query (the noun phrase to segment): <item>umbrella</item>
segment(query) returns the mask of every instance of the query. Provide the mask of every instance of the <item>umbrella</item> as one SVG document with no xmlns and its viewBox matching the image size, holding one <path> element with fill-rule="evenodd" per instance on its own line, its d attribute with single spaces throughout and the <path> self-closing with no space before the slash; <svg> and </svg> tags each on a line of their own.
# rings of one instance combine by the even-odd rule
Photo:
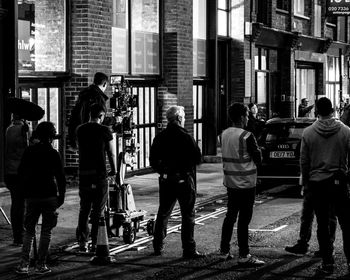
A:
<svg viewBox="0 0 350 280">
<path fill-rule="evenodd" d="M 34 103 L 23 99 L 17 98 L 8 98 L 7 101 L 7 108 L 10 112 L 18 115 L 25 120 L 34 121 L 40 120 L 44 115 L 45 114 L 45 110 L 41 108 L 41 107 Z"/>
</svg>

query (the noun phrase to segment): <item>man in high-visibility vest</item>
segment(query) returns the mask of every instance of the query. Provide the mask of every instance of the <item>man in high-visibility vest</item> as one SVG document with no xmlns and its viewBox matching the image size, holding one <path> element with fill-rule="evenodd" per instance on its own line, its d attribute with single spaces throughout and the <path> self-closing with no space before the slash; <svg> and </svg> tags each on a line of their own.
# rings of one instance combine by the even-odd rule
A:
<svg viewBox="0 0 350 280">
<path fill-rule="evenodd" d="M 240 103 L 234 103 L 229 108 L 228 112 L 233 125 L 222 132 L 221 140 L 222 158 L 223 163 L 224 179 L 223 183 L 227 190 L 228 199 L 226 216 L 223 223 L 220 247 L 220 254 L 226 258 L 231 260 L 230 249 L 230 243 L 233 231 L 234 224 L 239 213 L 237 233 L 239 252 L 238 264 L 249 266 L 263 266 L 265 262 L 254 257 L 249 253 L 248 236 L 248 227 L 252 217 L 256 186 L 257 176 L 257 169 L 256 165 L 261 163 L 261 153 L 254 135 L 244 129 L 247 125 L 249 114 L 248 107 Z"/>
</svg>

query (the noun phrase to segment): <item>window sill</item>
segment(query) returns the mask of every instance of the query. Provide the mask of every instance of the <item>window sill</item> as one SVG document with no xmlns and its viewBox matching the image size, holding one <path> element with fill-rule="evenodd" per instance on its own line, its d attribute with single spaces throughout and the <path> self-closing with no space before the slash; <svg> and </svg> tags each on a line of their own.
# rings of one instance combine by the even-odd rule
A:
<svg viewBox="0 0 350 280">
<path fill-rule="evenodd" d="M 276 13 L 287 15 L 291 14 L 289 12 L 289 11 L 281 9 L 276 8 Z"/>
<path fill-rule="evenodd" d="M 294 17 L 297 18 L 306 20 L 310 20 L 310 17 L 305 16 L 300 14 L 294 14 Z"/>
<path fill-rule="evenodd" d="M 326 26 L 333 28 L 337 27 L 336 26 L 336 24 L 332 23 L 326 22 Z"/>
</svg>

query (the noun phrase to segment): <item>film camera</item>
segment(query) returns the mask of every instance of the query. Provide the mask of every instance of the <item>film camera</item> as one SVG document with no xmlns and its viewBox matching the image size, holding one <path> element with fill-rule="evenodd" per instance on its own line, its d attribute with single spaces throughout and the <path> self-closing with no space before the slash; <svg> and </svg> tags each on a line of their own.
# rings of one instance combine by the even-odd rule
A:
<svg viewBox="0 0 350 280">
<path fill-rule="evenodd" d="M 133 110 L 137 105 L 137 96 L 133 95 L 132 87 L 131 87 L 126 79 L 121 75 L 110 75 L 110 83 L 113 89 L 113 95 L 110 99 L 110 107 L 112 110 L 113 117 L 115 118 L 115 123 L 112 127 L 113 131 L 117 133 L 117 135 L 123 139 L 123 151 L 132 155 L 137 151 L 137 146 L 133 132 L 135 125 L 133 122 Z"/>
</svg>

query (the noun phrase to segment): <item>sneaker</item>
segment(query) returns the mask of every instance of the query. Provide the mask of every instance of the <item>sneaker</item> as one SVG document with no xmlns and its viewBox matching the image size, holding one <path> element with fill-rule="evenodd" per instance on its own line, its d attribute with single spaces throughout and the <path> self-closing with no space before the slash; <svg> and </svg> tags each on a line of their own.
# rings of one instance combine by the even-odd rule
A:
<svg viewBox="0 0 350 280">
<path fill-rule="evenodd" d="M 329 275 L 333 273 L 334 271 L 334 264 L 322 264 L 317 268 L 317 272 L 324 275 Z"/>
<path fill-rule="evenodd" d="M 91 244 L 90 248 L 89 249 L 90 254 L 91 253 L 95 253 L 97 248 L 97 245 L 95 244 Z"/>
<path fill-rule="evenodd" d="M 16 267 L 15 272 L 15 273 L 20 274 L 28 274 L 29 272 L 29 264 L 24 262 L 22 262 Z"/>
<path fill-rule="evenodd" d="M 41 275 L 46 274 L 51 272 L 51 269 L 46 266 L 46 264 L 40 264 L 42 265 L 37 265 L 35 269 L 34 274 L 39 275 Z"/>
<path fill-rule="evenodd" d="M 304 246 L 299 244 L 298 242 L 297 244 L 293 246 L 289 246 L 285 247 L 285 250 L 290 253 L 297 254 L 306 254 L 308 250 L 308 246 Z"/>
<path fill-rule="evenodd" d="M 242 257 L 240 256 L 238 260 L 238 264 L 244 266 L 261 266 L 265 265 L 265 262 L 254 257 L 249 254 L 244 257 Z"/>
<path fill-rule="evenodd" d="M 193 251 L 195 252 L 184 252 L 183 254 L 183 258 L 186 259 L 195 259 L 204 258 L 206 255 L 197 251 Z"/>
<path fill-rule="evenodd" d="M 88 252 L 88 243 L 86 242 L 79 242 L 79 251 L 82 252 Z"/>
<path fill-rule="evenodd" d="M 220 260 L 221 259 L 226 260 L 230 260 L 234 258 L 232 254 L 229 253 L 231 252 L 224 252 L 220 250 L 219 253 Z"/>
</svg>

